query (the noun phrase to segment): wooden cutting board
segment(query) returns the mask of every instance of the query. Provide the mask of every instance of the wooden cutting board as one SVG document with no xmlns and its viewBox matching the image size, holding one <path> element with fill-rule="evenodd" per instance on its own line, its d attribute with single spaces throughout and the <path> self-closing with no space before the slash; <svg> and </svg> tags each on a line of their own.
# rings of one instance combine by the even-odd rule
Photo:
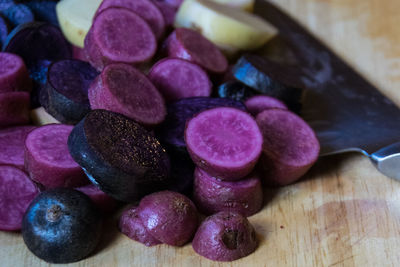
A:
<svg viewBox="0 0 400 267">
<path fill-rule="evenodd" d="M 181 248 L 176 248 L 164 245 L 148 248 L 125 237 L 117 232 L 115 219 L 109 217 L 101 245 L 94 255 L 87 259 L 69 266 L 269 266 L 400 266 L 400 183 L 385 177 L 378 172 L 366 158 L 356 154 L 348 154 L 321 159 L 302 181 L 290 186 L 274 190 L 269 189 L 265 191 L 266 200 L 264 210 L 249 219 L 258 232 L 259 246 L 256 252 L 247 257 L 232 263 L 216 263 L 196 255 L 189 244 Z M 385 93 L 400 105 L 400 4 L 400 0 L 271 0 L 288 12 Z M 25 248 L 20 234 L 1 232 L 0 237 L 0 266 L 49 266 L 46 263 L 36 258 Z"/>
</svg>

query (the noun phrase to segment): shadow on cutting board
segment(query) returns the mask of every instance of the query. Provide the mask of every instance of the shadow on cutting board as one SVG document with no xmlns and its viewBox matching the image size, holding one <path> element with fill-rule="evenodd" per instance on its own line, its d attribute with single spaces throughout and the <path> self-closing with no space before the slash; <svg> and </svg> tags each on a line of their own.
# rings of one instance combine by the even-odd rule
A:
<svg viewBox="0 0 400 267">
<path fill-rule="evenodd" d="M 120 213 L 121 212 L 115 212 L 112 216 L 108 215 L 109 217 L 104 219 L 103 226 L 103 233 L 101 237 L 100 241 L 94 252 L 89 256 L 92 257 L 100 253 L 105 249 L 111 245 L 117 238 L 120 233 L 119 234 L 118 225 L 118 220 Z"/>
</svg>

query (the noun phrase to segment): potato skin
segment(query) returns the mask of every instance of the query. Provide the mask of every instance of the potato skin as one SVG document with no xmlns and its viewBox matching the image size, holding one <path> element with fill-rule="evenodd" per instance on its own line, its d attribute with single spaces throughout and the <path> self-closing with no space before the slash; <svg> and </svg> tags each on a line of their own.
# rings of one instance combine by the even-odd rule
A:
<svg viewBox="0 0 400 267">
<path fill-rule="evenodd" d="M 211 260 L 220 261 L 232 261 L 246 256 L 254 252 L 257 246 L 257 242 L 254 228 L 247 219 L 238 213 L 223 211 L 206 218 L 198 229 L 192 242 L 192 246 L 196 253 Z"/>
<path fill-rule="evenodd" d="M 257 213 L 262 208 L 263 200 L 263 195 L 262 188 L 259 176 L 255 173 L 253 173 L 242 180 L 229 182 L 219 180 L 199 168 L 196 168 L 194 176 L 194 180 L 193 199 L 200 211 L 206 214 L 213 214 L 222 211 L 233 211 L 238 212 L 247 217 Z"/>
<path fill-rule="evenodd" d="M 133 206 L 123 212 L 120 218 L 119 223 L 119 230 L 124 234 L 131 239 L 141 243 L 148 247 L 156 245 L 161 244 L 161 242 L 153 237 L 147 230 L 143 225 L 137 213 L 137 207 Z"/>
<path fill-rule="evenodd" d="M 88 256 L 96 247 L 100 239 L 102 231 L 102 217 L 91 201 L 88 196 L 76 190 L 64 188 L 58 188 L 45 191 L 40 194 L 33 200 L 24 216 L 22 226 L 22 235 L 25 243 L 31 252 L 41 259 L 51 263 L 68 263 L 78 261 Z"/>
<path fill-rule="evenodd" d="M 181 246 L 190 241 L 196 231 L 198 224 L 198 220 L 197 209 L 191 200 L 182 194 L 170 191 L 160 191 L 147 196 L 142 199 L 138 207 L 137 212 L 143 224 L 152 236 L 164 243 L 175 246 Z"/>
<path fill-rule="evenodd" d="M 263 181 L 268 185 L 281 186 L 295 182 L 299 179 L 311 168 L 318 158 L 320 147 L 319 142 L 312 128 L 301 118 L 295 114 L 287 110 L 277 109 L 268 109 L 263 111 L 256 116 L 256 121 L 263 135 L 263 151 L 258 163 L 257 167 L 260 173 L 263 177 Z"/>
</svg>

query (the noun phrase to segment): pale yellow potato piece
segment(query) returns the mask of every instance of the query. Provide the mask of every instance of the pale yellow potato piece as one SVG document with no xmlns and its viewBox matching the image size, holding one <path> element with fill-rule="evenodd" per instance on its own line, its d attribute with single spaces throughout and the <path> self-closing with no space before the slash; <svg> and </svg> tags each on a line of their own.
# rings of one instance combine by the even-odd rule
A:
<svg viewBox="0 0 400 267">
<path fill-rule="evenodd" d="M 274 27 L 264 20 L 254 15 L 235 8 L 213 2 L 209 0 L 185 0 L 178 11 L 175 21 L 175 27 L 182 27 L 191 28 L 200 32 L 204 36 L 225 51 L 229 51 L 230 55 L 233 51 L 244 50 L 251 50 L 259 48 L 276 35 L 277 31 Z"/>
<path fill-rule="evenodd" d="M 30 116 L 33 123 L 38 126 L 46 125 L 47 124 L 60 123 L 60 122 L 48 113 L 46 111 L 43 107 L 39 107 L 30 111 Z"/>
<path fill-rule="evenodd" d="M 254 7 L 255 0 L 211 0 L 218 3 L 223 4 L 243 10 L 248 12 L 252 12 Z"/>
<path fill-rule="evenodd" d="M 67 40 L 75 46 L 83 48 L 84 44 L 84 39 L 92 24 L 92 20 L 96 11 L 103 0 L 61 0 L 56 6 L 56 11 L 58 20 L 62 31 Z"/>
</svg>

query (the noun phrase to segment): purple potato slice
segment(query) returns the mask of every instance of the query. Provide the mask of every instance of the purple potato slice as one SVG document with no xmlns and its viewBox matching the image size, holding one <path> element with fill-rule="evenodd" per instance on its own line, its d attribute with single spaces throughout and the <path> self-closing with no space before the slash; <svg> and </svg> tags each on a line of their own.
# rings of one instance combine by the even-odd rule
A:
<svg viewBox="0 0 400 267">
<path fill-rule="evenodd" d="M 72 156 L 80 165 L 86 173 L 91 181 L 103 191 L 118 200 L 126 202 L 135 202 L 145 195 L 165 188 L 169 180 L 170 163 L 168 155 L 157 139 L 153 135 L 140 125 L 134 121 L 120 114 L 104 110 L 93 110 L 88 113 L 84 119 L 75 126 L 69 137 L 68 142 L 69 150 Z"/>
<path fill-rule="evenodd" d="M 286 185 L 294 182 L 300 178 L 308 171 L 318 158 L 320 147 L 319 143 L 314 132 L 308 124 L 301 118 L 295 114 L 287 110 L 279 109 L 267 109 L 258 114 L 256 119 L 263 136 L 263 151 L 258 165 L 260 173 L 263 177 L 265 182 L 271 185 Z"/>
<path fill-rule="evenodd" d="M 36 128 L 35 126 L 17 126 L 15 127 L 11 127 L 4 129 L 0 130 L 0 145 L 1 149 L 0 158 L 0 164 L 12 165 L 22 170 L 25 170 L 24 165 L 24 155 L 25 139 L 29 132 Z"/>
<path fill-rule="evenodd" d="M 48 113 L 62 123 L 69 124 L 77 124 L 90 110 L 90 106 L 88 98 L 88 90 L 91 83 L 99 73 L 88 63 L 80 60 L 67 59 L 55 62 L 49 66 L 47 74 L 48 78 L 44 92 L 47 96 L 47 100 L 42 103 Z"/>
<path fill-rule="evenodd" d="M 219 107 L 200 112 L 187 122 L 185 132 L 185 140 L 189 154 L 196 165 L 206 171 L 211 175 L 222 180 L 238 180 L 248 175 L 253 169 L 261 154 L 263 140 L 262 135 L 255 120 L 249 114 L 238 109 L 227 107 Z"/>
<path fill-rule="evenodd" d="M 131 10 L 137 14 L 145 20 L 149 25 L 153 31 L 158 40 L 163 36 L 165 29 L 165 20 L 163 15 L 159 8 L 150 0 L 134 0 L 136 1 L 128 0 L 103 0 L 96 13 L 97 14 L 104 10 L 111 7 L 121 7 L 126 8 Z"/>
<path fill-rule="evenodd" d="M 197 65 L 185 60 L 176 58 L 166 58 L 157 62 L 149 71 L 148 77 L 162 94 L 167 101 L 175 101 L 184 98 L 203 96 L 210 96 L 212 89 L 212 84 L 206 72 L 202 68 Z"/>
<path fill-rule="evenodd" d="M 67 140 L 69 135 L 72 130 L 73 126 L 60 124 L 49 124 L 35 129 L 28 134 L 25 140 L 25 168 L 32 180 L 40 184 L 46 189 L 60 187 L 76 187 L 90 183 L 80 167 L 73 159 L 68 152 Z"/>
<path fill-rule="evenodd" d="M 229 99 L 204 97 L 194 97 L 192 98 L 185 98 L 169 104 L 167 106 L 167 115 L 165 121 L 160 126 L 157 131 L 157 135 L 160 139 L 162 143 L 176 151 L 177 150 L 184 154 L 187 154 L 184 136 L 186 121 L 198 113 L 205 110 L 217 107 L 222 107 L 224 106 L 237 108 L 241 110 L 246 111 L 245 105 L 241 102 Z"/>
<path fill-rule="evenodd" d="M 14 166 L 8 165 L 0 165 L 0 230 L 11 231 L 16 231 L 21 229 L 23 215 L 31 202 L 39 192 L 38 188 L 35 185 L 29 178 L 27 174 Z"/>
</svg>

